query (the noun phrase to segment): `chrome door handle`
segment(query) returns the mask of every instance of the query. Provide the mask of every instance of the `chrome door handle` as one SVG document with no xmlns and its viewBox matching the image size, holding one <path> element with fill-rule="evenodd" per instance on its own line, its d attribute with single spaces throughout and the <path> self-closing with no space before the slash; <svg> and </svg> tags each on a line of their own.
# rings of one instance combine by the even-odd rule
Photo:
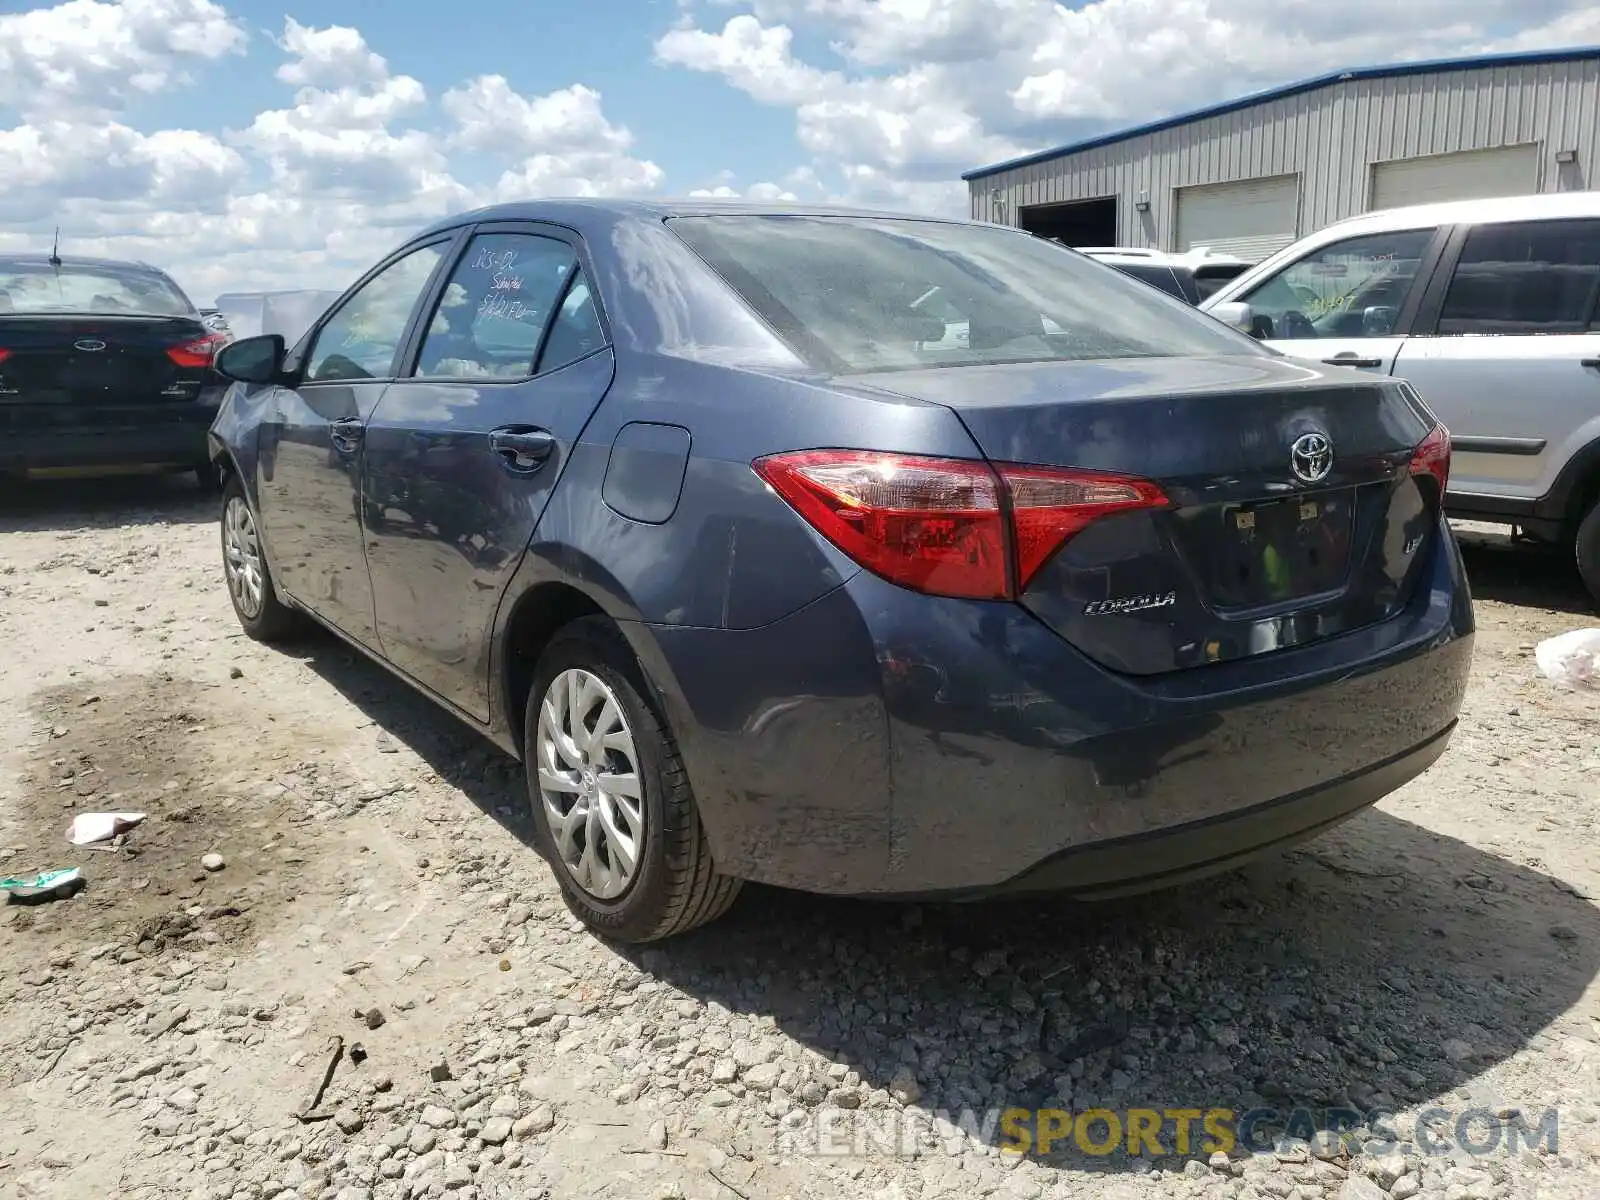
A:
<svg viewBox="0 0 1600 1200">
<path fill-rule="evenodd" d="M 516 474 L 528 474 L 539 470 L 555 450 L 556 440 L 549 431 L 535 427 L 509 426 L 491 431 L 489 438 L 490 449 L 497 455 L 506 469 Z"/>
<path fill-rule="evenodd" d="M 1376 368 L 1383 366 L 1383 359 L 1374 357 L 1364 357 L 1351 354 L 1346 354 L 1324 359 L 1321 361 L 1328 365 L 1346 366 L 1358 368 Z"/>
</svg>

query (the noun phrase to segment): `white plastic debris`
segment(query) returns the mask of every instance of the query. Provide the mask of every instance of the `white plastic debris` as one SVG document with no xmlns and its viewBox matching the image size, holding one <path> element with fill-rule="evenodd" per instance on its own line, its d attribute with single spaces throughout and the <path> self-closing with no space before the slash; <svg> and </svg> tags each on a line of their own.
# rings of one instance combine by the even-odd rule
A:
<svg viewBox="0 0 1600 1200">
<path fill-rule="evenodd" d="M 8 902 L 20 902 L 24 903 L 65 898 L 71 895 L 82 885 L 83 879 L 78 867 L 44 871 L 32 876 L 0 879 L 0 892 L 4 893 Z"/>
<path fill-rule="evenodd" d="M 132 828 L 145 819 L 146 814 L 141 812 L 124 812 L 120 813 L 88 813 L 76 815 L 68 831 L 68 839 L 75 845 L 87 845 L 108 840 Z"/>
<path fill-rule="evenodd" d="M 1600 689 L 1600 628 L 1584 628 L 1570 631 L 1542 641 L 1535 646 L 1535 657 L 1538 668 L 1548 678 L 1567 687 L 1590 689 Z"/>
</svg>

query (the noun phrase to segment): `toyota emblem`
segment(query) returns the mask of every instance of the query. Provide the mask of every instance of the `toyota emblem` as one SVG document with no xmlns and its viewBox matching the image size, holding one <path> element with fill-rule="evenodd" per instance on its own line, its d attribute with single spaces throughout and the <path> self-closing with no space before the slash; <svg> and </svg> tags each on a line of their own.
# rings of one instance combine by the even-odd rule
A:
<svg viewBox="0 0 1600 1200">
<path fill-rule="evenodd" d="M 74 344 L 75 349 L 86 352 L 97 352 L 104 351 L 108 345 L 102 340 L 91 338 L 79 339 Z"/>
<path fill-rule="evenodd" d="M 1299 436 L 1291 445 L 1291 468 L 1295 477 L 1302 482 L 1309 484 L 1320 482 L 1329 475 L 1333 464 L 1333 448 L 1330 440 L 1324 433 L 1312 432 Z"/>
</svg>

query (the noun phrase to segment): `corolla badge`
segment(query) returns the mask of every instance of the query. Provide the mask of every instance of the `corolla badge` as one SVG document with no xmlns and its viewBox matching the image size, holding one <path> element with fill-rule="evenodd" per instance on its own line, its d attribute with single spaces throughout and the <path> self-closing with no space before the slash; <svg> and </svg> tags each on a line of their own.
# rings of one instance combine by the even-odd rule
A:
<svg viewBox="0 0 1600 1200">
<path fill-rule="evenodd" d="M 1176 604 L 1176 594 L 1174 590 L 1163 593 L 1154 593 L 1121 597 L 1097 601 L 1086 604 L 1084 610 L 1084 616 L 1092 616 L 1133 613 L 1172 606 Z"/>
<path fill-rule="evenodd" d="M 1324 434 L 1317 431 L 1300 435 L 1292 444 L 1290 454 L 1292 472 L 1297 479 L 1305 483 L 1317 483 L 1328 476 L 1332 468 L 1334 455 L 1331 440 Z"/>
<path fill-rule="evenodd" d="M 108 345 L 102 340 L 91 338 L 79 339 L 74 344 L 75 349 L 86 352 L 97 352 L 104 351 Z"/>
</svg>

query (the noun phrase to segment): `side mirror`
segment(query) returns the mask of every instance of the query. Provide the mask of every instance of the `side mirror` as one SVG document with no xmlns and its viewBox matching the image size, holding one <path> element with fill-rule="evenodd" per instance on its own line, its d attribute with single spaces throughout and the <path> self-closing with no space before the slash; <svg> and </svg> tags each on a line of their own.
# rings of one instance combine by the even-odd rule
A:
<svg viewBox="0 0 1600 1200">
<path fill-rule="evenodd" d="M 1205 311 L 1214 318 L 1244 333 L 1253 334 L 1254 319 L 1250 304 L 1236 301 L 1217 303 Z"/>
<path fill-rule="evenodd" d="M 1362 319 L 1363 333 L 1369 336 L 1386 336 L 1393 332 L 1399 311 L 1394 306 L 1369 306 L 1363 310 Z"/>
<path fill-rule="evenodd" d="M 236 381 L 253 384 L 270 384 L 282 379 L 286 350 L 285 340 L 280 334 L 266 334 L 232 341 L 217 355 L 214 365 L 216 370 L 225 377 Z"/>
</svg>

